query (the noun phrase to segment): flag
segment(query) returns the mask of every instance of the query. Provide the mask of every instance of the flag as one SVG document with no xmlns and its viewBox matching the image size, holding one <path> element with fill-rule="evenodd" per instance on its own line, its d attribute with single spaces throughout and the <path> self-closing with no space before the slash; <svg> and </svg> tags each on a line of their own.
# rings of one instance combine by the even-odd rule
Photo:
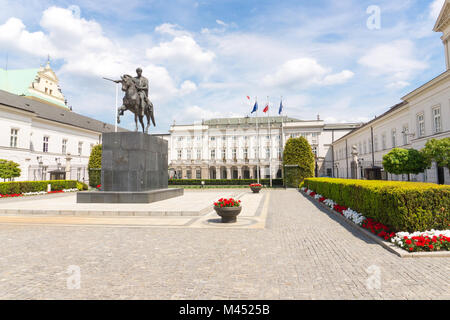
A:
<svg viewBox="0 0 450 320">
<path fill-rule="evenodd" d="M 265 113 L 269 110 L 269 106 L 267 103 L 263 111 Z"/>
<path fill-rule="evenodd" d="M 248 96 L 246 96 L 249 101 L 250 99 L 250 97 Z"/>
<path fill-rule="evenodd" d="M 250 113 L 253 113 L 257 111 L 258 109 L 258 105 L 256 101 L 255 104 L 253 108 L 253 111 Z"/>
<path fill-rule="evenodd" d="M 281 102 L 280 100 L 279 114 L 281 114 L 283 110 L 282 100 Z"/>
</svg>

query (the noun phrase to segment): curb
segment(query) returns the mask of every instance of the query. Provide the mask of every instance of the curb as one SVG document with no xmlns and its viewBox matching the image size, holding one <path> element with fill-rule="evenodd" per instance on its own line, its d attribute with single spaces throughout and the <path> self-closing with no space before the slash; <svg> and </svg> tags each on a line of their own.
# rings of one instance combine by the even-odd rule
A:
<svg viewBox="0 0 450 320">
<path fill-rule="evenodd" d="M 401 258 L 435 258 L 450 257 L 450 251 L 421 252 L 417 252 L 409 253 L 390 242 L 385 241 L 379 237 L 364 229 L 359 226 L 350 220 L 338 213 L 328 206 L 322 203 L 307 195 L 299 189 L 300 193 L 314 204 L 318 204 L 319 206 L 323 208 L 354 229 L 357 230 L 389 251 L 395 254 Z"/>
</svg>

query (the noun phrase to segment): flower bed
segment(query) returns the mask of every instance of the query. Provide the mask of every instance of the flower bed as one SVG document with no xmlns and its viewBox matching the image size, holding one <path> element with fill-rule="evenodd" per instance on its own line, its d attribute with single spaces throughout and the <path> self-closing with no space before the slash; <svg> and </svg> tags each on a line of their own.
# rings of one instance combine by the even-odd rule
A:
<svg viewBox="0 0 450 320">
<path fill-rule="evenodd" d="M 67 189 L 50 191 L 48 192 L 44 191 L 36 192 L 30 192 L 18 194 L 0 194 L 0 198 L 11 198 L 16 197 L 31 196 L 49 194 L 59 193 L 74 192 L 79 191 L 79 189 L 77 188 L 73 188 L 71 189 Z"/>
<path fill-rule="evenodd" d="M 367 218 L 361 214 L 347 207 L 335 203 L 332 199 L 328 199 L 317 193 L 302 186 L 301 191 L 313 198 L 324 204 L 359 226 L 387 241 L 389 240 L 396 245 L 410 252 L 431 251 L 450 251 L 450 230 L 441 231 L 431 230 L 431 231 L 408 233 L 409 232 L 397 232 L 397 233 L 390 231 L 389 227 L 370 218 Z"/>
</svg>

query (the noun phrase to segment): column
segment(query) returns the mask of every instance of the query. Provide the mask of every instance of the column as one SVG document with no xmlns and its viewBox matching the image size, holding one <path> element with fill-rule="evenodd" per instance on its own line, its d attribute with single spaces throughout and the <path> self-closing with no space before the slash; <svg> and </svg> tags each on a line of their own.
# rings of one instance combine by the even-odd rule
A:
<svg viewBox="0 0 450 320">
<path fill-rule="evenodd" d="M 243 177 L 242 167 L 240 165 L 238 168 L 238 178 L 242 179 Z"/>
<path fill-rule="evenodd" d="M 202 167 L 201 170 L 201 179 L 209 179 L 209 176 L 208 167 Z"/>
<path fill-rule="evenodd" d="M 226 168 L 227 172 L 227 178 L 228 180 L 232 179 L 231 171 L 231 167 L 228 167 Z"/>
<path fill-rule="evenodd" d="M 250 179 L 255 179 L 254 174 L 254 168 L 255 170 L 254 166 L 249 166 L 250 175 Z"/>
</svg>

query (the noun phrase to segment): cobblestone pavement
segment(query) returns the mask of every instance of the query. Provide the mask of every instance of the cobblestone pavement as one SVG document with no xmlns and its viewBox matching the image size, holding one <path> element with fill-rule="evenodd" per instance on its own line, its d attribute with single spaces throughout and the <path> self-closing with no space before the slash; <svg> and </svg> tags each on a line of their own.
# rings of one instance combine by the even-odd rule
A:
<svg viewBox="0 0 450 320">
<path fill-rule="evenodd" d="M 295 190 L 271 191 L 266 229 L 180 228 L 123 228 L 105 227 L 18 225 L 0 225 L 0 298 L 5 299 L 234 299 L 450 299 L 450 258 L 401 259 L 328 215 Z M 68 266 L 79 266 L 81 283 L 80 289 L 68 289 Z"/>
</svg>

